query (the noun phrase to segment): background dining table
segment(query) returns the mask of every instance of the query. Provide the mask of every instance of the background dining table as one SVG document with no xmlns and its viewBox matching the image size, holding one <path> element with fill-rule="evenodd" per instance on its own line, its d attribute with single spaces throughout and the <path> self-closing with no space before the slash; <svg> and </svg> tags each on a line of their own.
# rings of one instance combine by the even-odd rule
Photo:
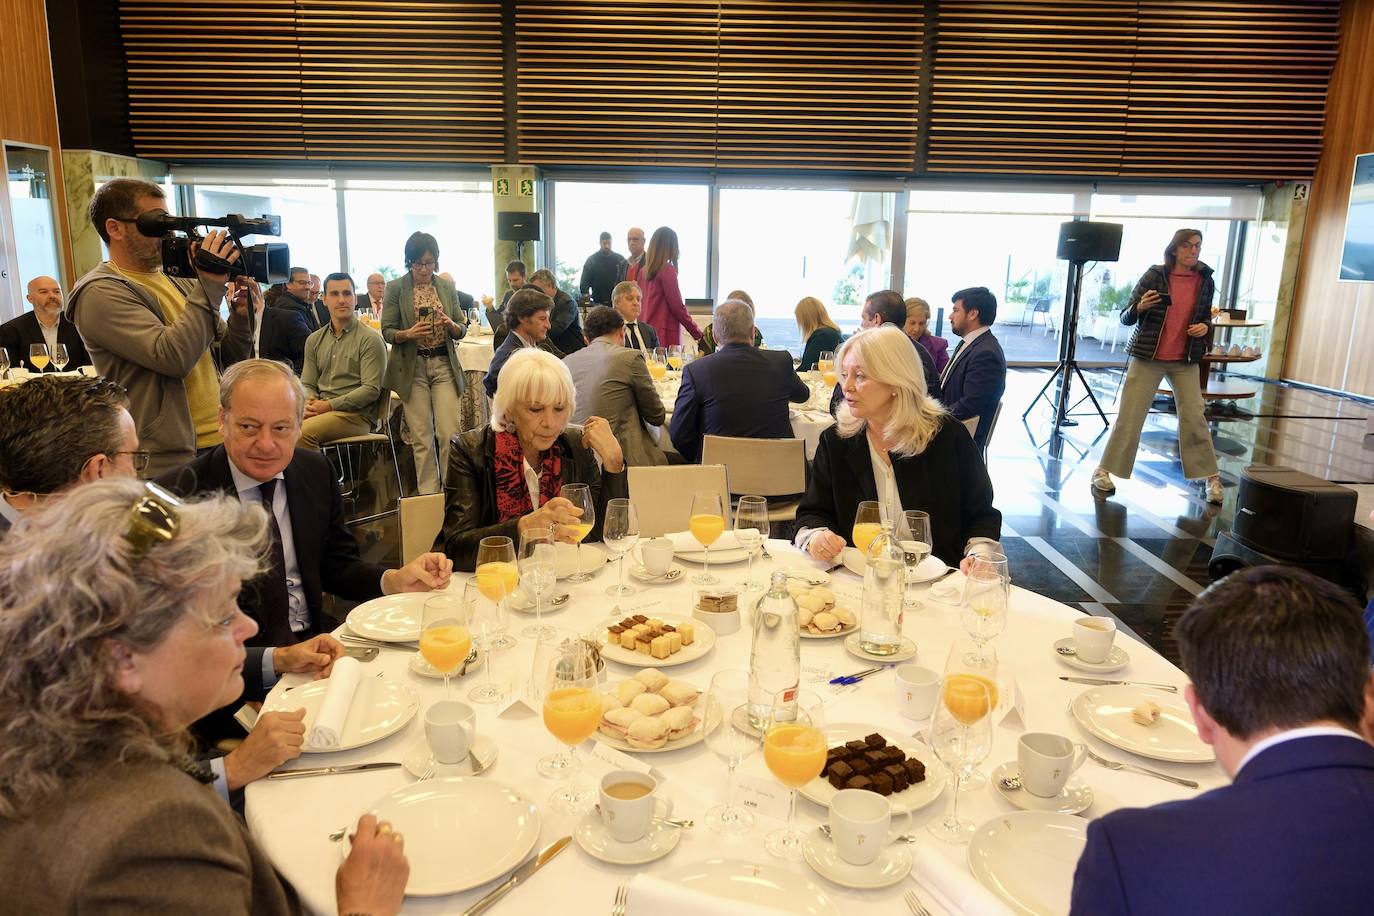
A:
<svg viewBox="0 0 1374 916">
<path fill-rule="evenodd" d="M 789 418 L 794 437 L 805 441 L 805 454 L 808 462 L 813 459 L 822 433 L 836 422 L 828 411 L 831 390 L 820 385 L 820 372 L 804 372 L 799 375 L 812 391 L 812 398 L 805 404 L 791 404 L 789 411 Z M 668 429 L 673 414 L 681 379 L 680 372 L 669 371 L 665 378 L 654 384 L 664 404 L 667 414 L 661 432 L 660 444 L 665 450 L 672 449 Z"/>
<path fill-rule="evenodd" d="M 700 742 L 692 747 L 636 757 L 654 766 L 663 778 L 661 792 L 675 802 L 674 816 L 697 821 L 668 856 L 643 866 L 612 866 L 593 858 L 574 844 L 496 906 L 512 913 L 608 914 L 618 887 L 641 871 L 658 876 L 694 862 L 717 858 L 770 865 L 814 882 L 846 914 L 907 913 L 902 894 L 914 889 L 936 916 L 947 911 L 911 877 L 879 890 L 850 890 L 826 881 L 804 863 L 774 860 L 763 850 L 763 837 L 780 823 L 762 816 L 743 836 L 725 837 L 705 827 L 705 811 L 726 799 L 727 767 Z M 1084 817 L 1095 818 L 1113 810 L 1187 798 L 1226 782 L 1217 764 L 1175 764 L 1141 758 L 1089 736 L 1070 716 L 1067 704 L 1089 687 L 1058 680 L 1060 675 L 1084 675 L 1055 656 L 1053 642 L 1068 636 L 1083 612 L 1013 585 L 1006 629 L 994 642 L 1006 701 L 1020 693 L 1025 722 L 1005 722 L 999 711 L 991 754 L 979 767 L 984 774 L 1014 758 L 1022 731 L 1050 731 L 1083 742 L 1106 757 L 1136 763 L 1202 783 L 1196 791 L 1147 776 L 1107 769 L 1090 761 L 1078 771 L 1095 796 Z M 383 796 L 415 780 L 402 768 L 253 783 L 246 788 L 246 816 L 251 832 L 312 913 L 335 913 L 334 877 L 344 846 L 329 839 L 331 831 L 354 822 Z M 923 732 L 929 723 L 905 718 L 897 710 L 894 675 L 889 669 L 836 693 L 823 681 L 870 666 L 845 652 L 842 638 L 802 640 L 802 687 L 823 693 L 827 725 L 854 723 L 904 736 Z M 575 831 L 578 819 L 553 812 L 545 802 L 557 784 L 536 774 L 536 759 L 558 748 L 538 714 L 498 717 L 496 706 L 476 704 L 479 734 L 495 739 L 500 757 L 479 778 L 499 781 L 522 792 L 537 805 L 543 819 L 536 850 Z M 690 616 L 695 564 L 677 560 L 686 573 L 670 584 L 642 585 L 627 577 L 639 590 L 626 598 L 606 595 L 618 571 L 610 561 L 587 583 L 558 582 L 555 593 L 569 592 L 572 598 L 543 621 L 589 634 L 606 618 L 635 614 L 673 618 Z M 364 669 L 368 677 L 382 673 L 417 690 L 421 711 L 394 735 L 347 752 L 305 754 L 293 767 L 400 760 L 424 737 L 423 710 L 443 695 L 443 681 L 414 675 L 407 667 L 411 652 L 384 649 Z M 940 672 L 953 639 L 964 637 L 958 607 L 932 601 L 927 585 L 911 589 L 925 607 L 906 612 L 903 631 L 918 647 L 914 662 Z M 716 671 L 748 668 L 751 632 L 749 626 L 720 637 L 708 655 L 663 671 L 706 692 Z M 1185 685 L 1186 675 L 1152 649 L 1123 633 L 1116 642 L 1130 654 L 1129 665 L 1107 677 Z M 947 845 L 926 834 L 925 826 L 945 813 L 953 789 L 948 786 L 937 800 L 912 814 L 919 847 L 937 854 L 940 867 L 967 872 L 968 845 Z M 520 690 L 530 676 L 536 641 L 521 637 L 515 648 L 494 655 L 495 676 Z M 1016 810 L 990 783 L 984 788 L 960 797 L 959 812 L 980 824 Z M 447 896 L 405 899 L 404 913 L 461 913 L 499 882 Z M 755 560 L 754 576 L 766 581 L 769 571 L 784 566 L 817 568 L 817 564 L 782 540 L 768 541 L 771 560 Z M 830 585 L 842 602 L 858 609 L 863 583 L 857 575 L 837 566 Z M 825 822 L 826 809 L 798 798 L 795 818 L 809 829 Z M 585 782 L 594 786 L 611 767 L 579 749 Z M 746 569 L 744 562 L 711 565 L 724 583 L 739 583 Z M 771 780 L 759 752 L 741 764 L 738 774 Z M 639 669 L 608 660 L 607 677 L 611 684 L 634 675 Z M 458 699 L 487 674 L 484 668 L 453 684 Z M 305 678 L 291 674 L 279 682 L 268 702 Z M 532 615 L 512 611 L 509 631 L 516 635 Z M 762 593 L 751 592 L 742 605 L 755 602 Z M 462 577 L 456 576 L 450 590 L 462 589 Z"/>
</svg>

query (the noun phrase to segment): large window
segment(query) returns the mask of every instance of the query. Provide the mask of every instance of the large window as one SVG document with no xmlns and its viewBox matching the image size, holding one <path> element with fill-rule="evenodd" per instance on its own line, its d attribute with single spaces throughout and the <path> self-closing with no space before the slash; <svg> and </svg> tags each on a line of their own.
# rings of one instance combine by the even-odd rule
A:
<svg viewBox="0 0 1374 916">
<path fill-rule="evenodd" d="M 709 260 L 710 188 L 704 184 L 557 181 L 552 183 L 554 220 L 553 257 L 560 286 L 575 295 L 585 259 L 598 249 L 600 232 L 611 232 L 615 252 L 627 254 L 626 233 L 631 226 L 644 229 L 647 241 L 659 226 L 668 226 L 677 233 L 680 248 L 679 279 L 683 298 L 706 298 L 709 294 Z"/>
<path fill-rule="evenodd" d="M 14 245 L 17 256 L 17 278 L 19 288 L 27 292 L 27 283 L 41 275 L 61 279 L 49 151 L 42 149 L 7 144 L 3 149 L 11 222 L 14 232 Z M 15 312 L 29 308 L 27 302 L 22 300 Z"/>
<path fill-rule="evenodd" d="M 341 268 L 336 197 L 330 179 L 315 181 L 257 185 L 225 185 L 195 184 L 193 198 L 196 215 L 216 217 L 231 213 L 253 216 L 273 214 L 281 217 L 281 241 L 289 245 L 291 266 L 301 266 L 322 277 Z"/>
<path fill-rule="evenodd" d="M 493 279 L 493 203 L 489 181 L 411 181 L 347 179 L 343 183 L 348 263 L 360 288 L 369 273 L 380 272 L 390 280 L 404 272 L 404 243 L 415 230 L 433 234 L 440 248 L 439 271 L 450 273 L 459 289 L 475 295 L 491 294 Z"/>
</svg>

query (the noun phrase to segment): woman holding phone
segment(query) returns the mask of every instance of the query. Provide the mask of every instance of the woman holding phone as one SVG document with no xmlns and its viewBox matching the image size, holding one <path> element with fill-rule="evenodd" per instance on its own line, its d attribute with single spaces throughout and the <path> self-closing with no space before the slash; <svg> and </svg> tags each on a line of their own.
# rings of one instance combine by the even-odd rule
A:
<svg viewBox="0 0 1374 916">
<path fill-rule="evenodd" d="M 466 317 L 458 299 L 456 286 L 437 274 L 439 250 L 434 236 L 417 231 L 405 242 L 404 255 L 407 272 L 386 285 L 380 331 L 391 348 L 384 384 L 401 398 L 415 458 L 418 485 L 421 495 L 440 492 L 439 467 L 447 467 L 450 441 L 460 430 L 460 399 L 466 384 L 454 343 L 466 334 Z M 436 432 L 438 441 L 437 461 L 435 443 Z"/>
<path fill-rule="evenodd" d="M 1118 418 L 1102 456 L 1101 464 L 1092 474 L 1092 489 L 1107 495 L 1116 491 L 1111 475 L 1131 477 L 1144 421 L 1162 378 L 1168 377 L 1177 407 L 1179 447 L 1184 473 L 1188 479 L 1206 479 L 1206 501 L 1219 506 L 1223 500 L 1223 491 L 1204 410 L 1197 365 L 1206 352 L 1212 301 L 1215 293 L 1213 269 L 1200 261 L 1202 233 L 1193 229 L 1176 230 L 1164 253 L 1164 263 L 1148 268 L 1137 283 L 1120 317 L 1124 325 L 1137 325 L 1127 349 L 1130 358 L 1118 405 Z"/>
</svg>

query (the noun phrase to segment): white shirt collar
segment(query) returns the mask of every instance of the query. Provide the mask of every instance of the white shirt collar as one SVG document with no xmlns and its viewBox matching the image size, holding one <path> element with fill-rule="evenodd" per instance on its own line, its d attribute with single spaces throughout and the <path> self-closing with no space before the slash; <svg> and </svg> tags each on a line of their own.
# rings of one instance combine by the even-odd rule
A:
<svg viewBox="0 0 1374 916">
<path fill-rule="evenodd" d="M 1337 726 L 1307 726 L 1283 731 L 1257 742 L 1242 759 L 1236 771 L 1237 776 L 1250 761 L 1264 751 L 1279 744 L 1289 741 L 1318 736 L 1344 736 L 1363 741 L 1363 736 L 1351 730 Z"/>
<path fill-rule="evenodd" d="M 532 341 L 518 330 L 512 330 L 510 333 L 520 341 L 523 347 L 530 348 L 538 347 L 536 343 Z"/>
<path fill-rule="evenodd" d="M 229 466 L 237 493 L 241 494 L 248 491 L 254 491 L 264 483 L 253 478 L 239 470 L 230 458 Z M 284 480 L 284 472 L 280 472 L 272 479 Z"/>
<path fill-rule="evenodd" d="M 982 326 L 973 330 L 962 336 L 963 343 L 965 348 L 980 336 L 991 329 L 987 326 Z"/>
</svg>

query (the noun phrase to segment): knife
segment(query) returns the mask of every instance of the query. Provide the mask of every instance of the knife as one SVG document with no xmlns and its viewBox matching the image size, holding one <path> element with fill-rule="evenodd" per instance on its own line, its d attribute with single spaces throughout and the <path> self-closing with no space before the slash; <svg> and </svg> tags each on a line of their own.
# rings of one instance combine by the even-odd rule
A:
<svg viewBox="0 0 1374 916">
<path fill-rule="evenodd" d="M 414 651 L 418 649 L 418 642 L 386 642 L 349 635 L 343 635 L 337 638 L 343 643 L 371 647 Z"/>
<path fill-rule="evenodd" d="M 1100 679 L 1072 676 L 1059 676 L 1060 680 L 1068 682 L 1097 686 L 1116 685 L 1124 685 L 1149 687 L 1177 693 L 1178 689 L 1176 685 L 1145 682 Z"/>
<path fill-rule="evenodd" d="M 268 774 L 267 779 L 279 779 L 325 775 L 398 767 L 403 764 L 396 762 L 371 762 L 370 763 L 278 770 Z"/>
<path fill-rule="evenodd" d="M 572 836 L 565 836 L 549 845 L 535 857 L 515 869 L 508 879 L 465 911 L 461 916 L 476 916 L 486 910 L 513 888 L 524 881 L 559 854 L 571 842 Z"/>
</svg>

